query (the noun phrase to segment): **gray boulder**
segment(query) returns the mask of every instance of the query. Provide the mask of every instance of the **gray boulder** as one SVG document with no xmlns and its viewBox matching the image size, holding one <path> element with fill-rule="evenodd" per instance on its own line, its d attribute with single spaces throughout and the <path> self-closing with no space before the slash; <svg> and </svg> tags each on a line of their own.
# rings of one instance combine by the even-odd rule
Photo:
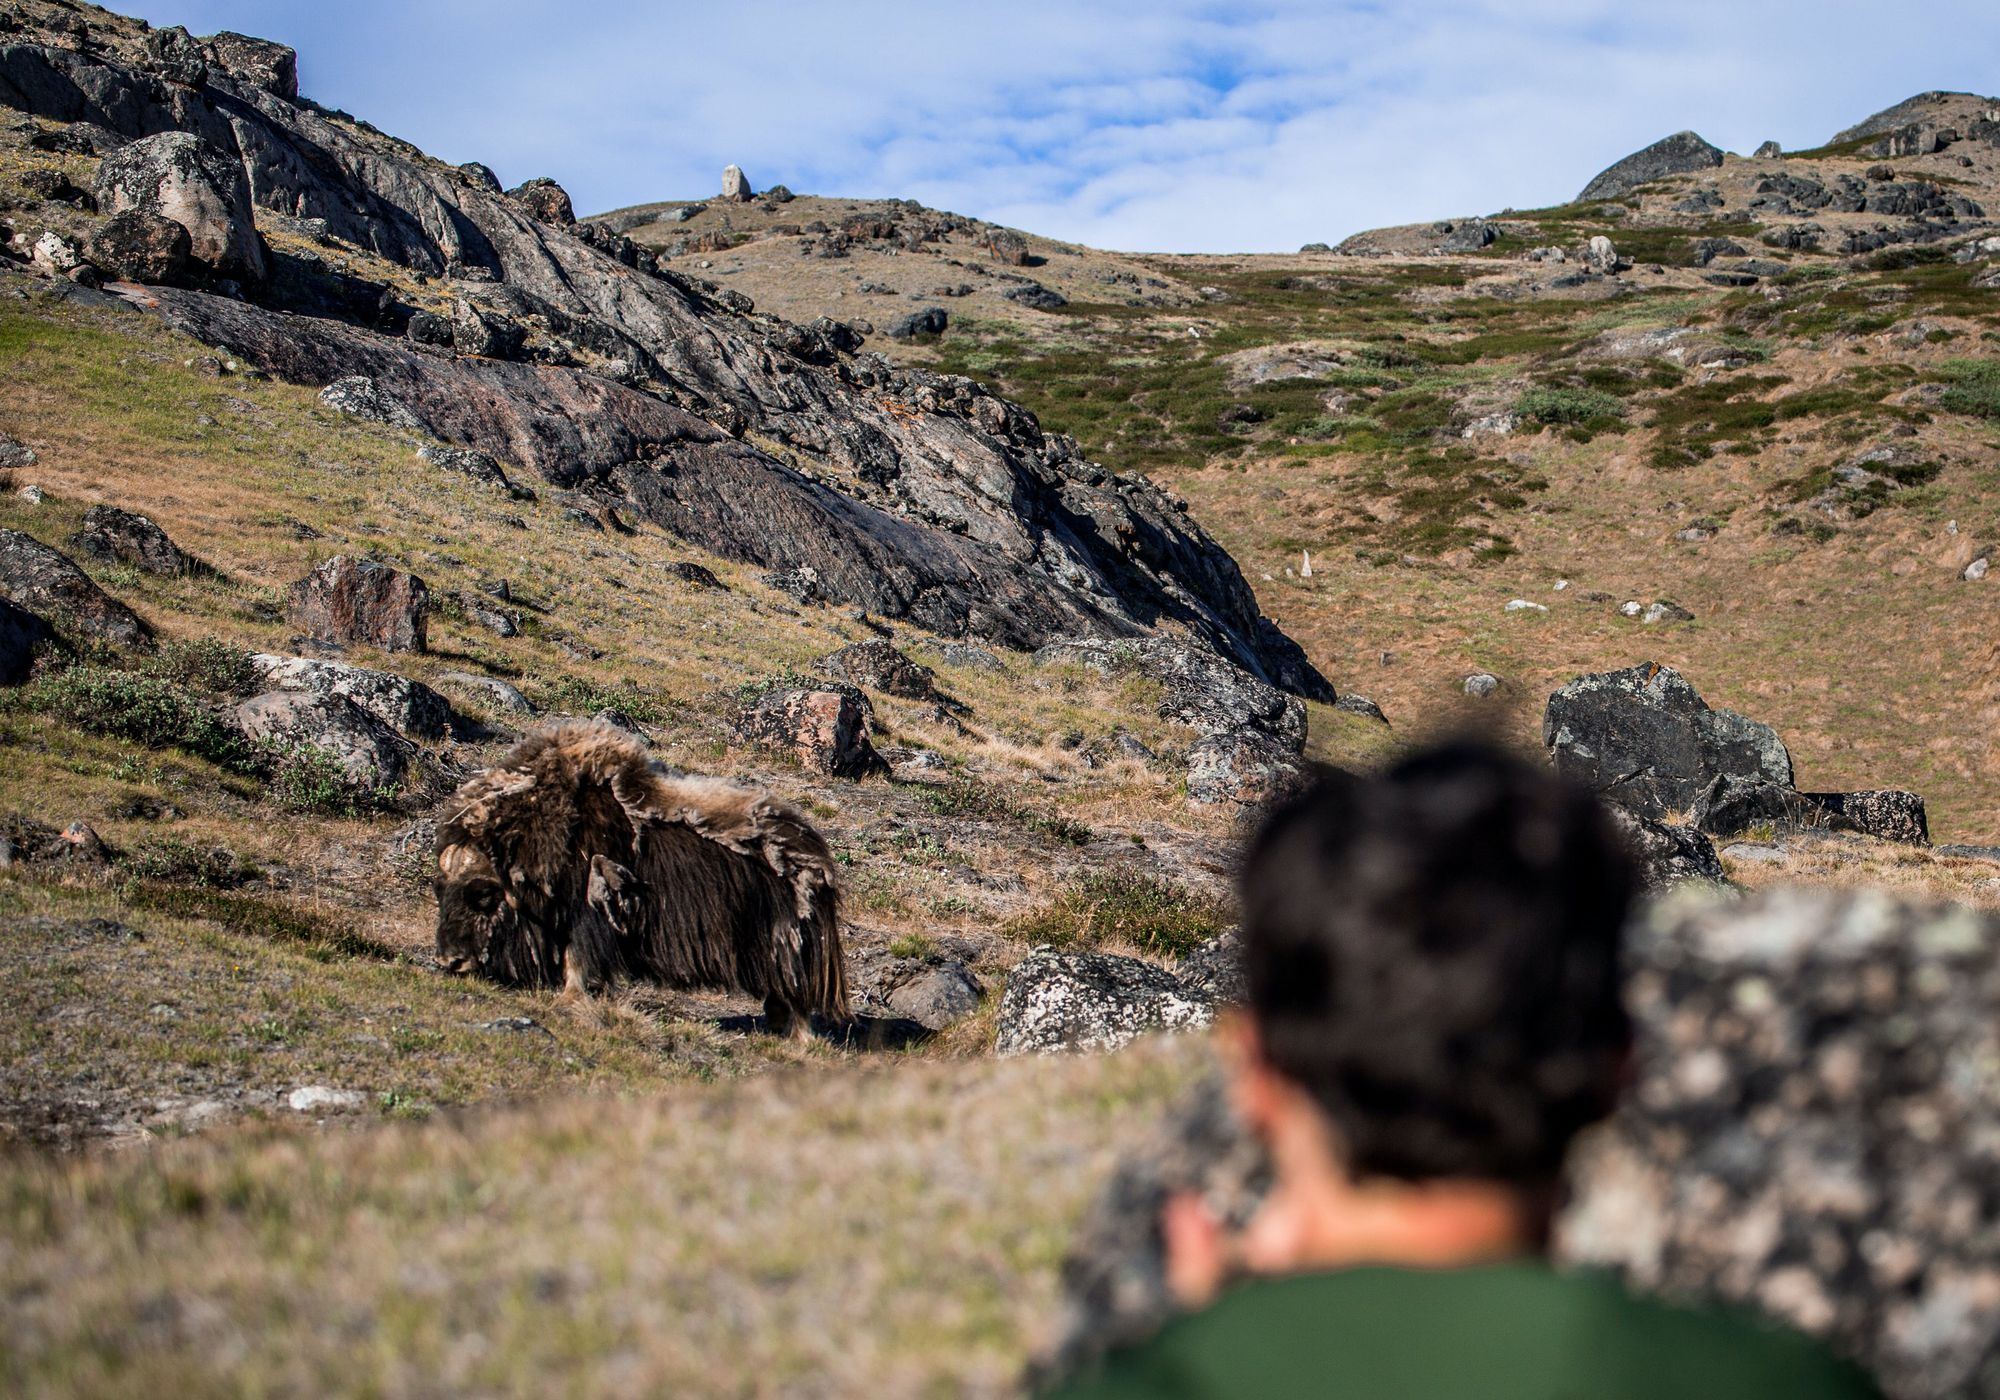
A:
<svg viewBox="0 0 2000 1400">
<path fill-rule="evenodd" d="M 535 178 L 507 192 L 507 197 L 522 208 L 538 222 L 565 229 L 576 222 L 570 197 L 560 184 L 549 178 Z"/>
<path fill-rule="evenodd" d="M 0 528 L 0 598 L 57 624 L 65 624 L 87 637 L 122 648 L 150 651 L 155 644 L 151 628 L 124 604 L 109 596 L 66 556 L 23 533 Z"/>
<path fill-rule="evenodd" d="M 1002 673 L 1006 668 L 1000 657 L 990 650 L 971 643 L 946 640 L 933 642 L 931 648 L 941 660 L 947 664 L 989 673 Z"/>
<path fill-rule="evenodd" d="M 1773 728 L 1730 711 L 1710 708 L 1678 671 L 1649 661 L 1625 670 L 1580 676 L 1551 695 L 1545 712 L 1542 735 L 1558 771 L 1651 818 L 1689 808 L 1718 775 L 1733 775 L 1791 788 L 1791 757 Z"/>
<path fill-rule="evenodd" d="M 1056 640 L 1033 653 L 1036 665 L 1076 664 L 1106 676 L 1136 673 L 1160 684 L 1165 693 L 1156 710 L 1162 717 L 1188 724 L 1204 735 L 1228 734 L 1247 729 L 1260 731 L 1297 751 L 1304 743 L 1308 723 L 1302 701 L 1208 651 L 1199 651 L 1162 637 L 1112 639 L 1080 638 Z"/>
<path fill-rule="evenodd" d="M 1306 783 L 1309 774 L 1297 750 L 1277 739 L 1252 729 L 1205 736 L 1188 747 L 1186 787 L 1189 802 L 1206 806 L 1234 803 L 1253 806 L 1276 801 Z"/>
<path fill-rule="evenodd" d="M 90 236 L 84 247 L 87 260 L 114 279 L 147 284 L 181 284 L 188 281 L 194 250 L 186 227 L 158 212 L 134 208 L 118 213 Z"/>
<path fill-rule="evenodd" d="M 339 555 L 324 562 L 289 588 L 286 617 L 312 639 L 339 644 L 361 643 L 390 651 L 422 651 L 426 650 L 430 592 L 422 579 L 376 562 Z"/>
<path fill-rule="evenodd" d="M 1180 959 L 1176 971 L 1185 989 L 1218 1005 L 1247 1005 L 1249 994 L 1244 959 L 1244 939 L 1240 929 L 1232 927 L 1195 948 Z"/>
<path fill-rule="evenodd" d="M 396 732 L 410 738 L 440 739 L 448 734 L 453 713 L 447 700 L 428 686 L 398 674 L 312 658 L 258 653 L 250 656 L 250 662 L 271 689 L 339 696 L 348 699 Z"/>
<path fill-rule="evenodd" d="M 949 318 L 947 312 L 937 307 L 927 307 L 911 313 L 891 323 L 885 330 L 885 334 L 894 339 L 908 339 L 923 335 L 940 335 L 947 329 Z"/>
<path fill-rule="evenodd" d="M 941 697 L 935 686 L 935 673 L 914 661 L 885 640 L 878 639 L 850 645 L 813 662 L 814 670 L 832 678 L 906 699 L 936 701 Z"/>
<path fill-rule="evenodd" d="M 754 191 L 743 170 L 733 163 L 725 167 L 722 176 L 721 192 L 720 196 L 723 200 L 733 202 L 747 202 L 754 198 Z"/>
<path fill-rule="evenodd" d="M 384 392 L 373 378 L 363 375 L 349 375 L 329 383 L 320 391 L 319 398 L 323 404 L 340 412 L 371 421 L 415 431 L 424 431 L 425 424 L 397 399 Z"/>
<path fill-rule="evenodd" d="M 1011 287 L 1001 293 L 1004 299 L 1035 310 L 1052 311 L 1068 306 L 1067 298 L 1053 289 L 1031 280 Z"/>
<path fill-rule="evenodd" d="M 1649 182 L 1674 175 L 1719 167 L 1725 154 L 1692 131 L 1682 131 L 1659 141 L 1618 161 L 1594 177 L 1577 196 L 1578 201 L 1613 199 Z"/>
<path fill-rule="evenodd" d="M 1175 973 L 1139 959 L 1103 953 L 1069 953 L 1039 947 L 1010 972 L 1000 1005 L 995 1051 L 998 1055 L 1115 1049 L 1144 1034 L 1203 1028 L 1214 1020 L 1214 1000 L 1187 987 Z"/>
<path fill-rule="evenodd" d="M 460 671 L 442 673 L 438 678 L 440 682 L 458 687 L 504 713 L 526 717 L 536 714 L 535 707 L 512 685 L 495 677 Z"/>
<path fill-rule="evenodd" d="M 285 752 L 308 747 L 326 756 L 338 767 L 345 781 L 358 792 L 375 792 L 404 780 L 416 762 L 416 747 L 343 695 L 305 691 L 273 691 L 242 702 L 231 712 L 236 726 L 248 738 Z"/>
<path fill-rule="evenodd" d="M 1925 800 L 1916 793 L 1904 790 L 1862 790 L 1851 792 L 1816 792 L 1803 794 L 1804 799 L 1815 807 L 1824 823 L 1833 829 L 1852 831 L 1882 840 L 1922 846 L 1930 844 Z"/>
<path fill-rule="evenodd" d="M 88 509 L 81 529 L 69 541 L 78 551 L 104 563 L 122 563 L 151 574 L 172 577 L 212 572 L 205 564 L 182 551 L 151 518 L 101 502 Z"/>
<path fill-rule="evenodd" d="M 856 1005 L 871 1012 L 908 1019 L 936 1032 L 980 1009 L 985 989 L 973 970 L 963 961 L 939 953 L 916 958 L 856 958 L 853 985 Z"/>
<path fill-rule="evenodd" d="M 296 102 L 298 98 L 297 58 L 295 50 L 280 43 L 224 30 L 201 41 L 203 55 L 209 67 L 240 83 L 288 102 Z"/>
<path fill-rule="evenodd" d="M 101 212 L 112 215 L 137 209 L 166 217 L 187 230 L 193 259 L 212 273 L 249 282 L 262 282 L 267 272 L 263 243 L 254 226 L 250 188 L 241 161 L 187 131 L 169 131 L 137 139 L 106 156 L 97 171 L 95 193 Z"/>
<path fill-rule="evenodd" d="M 1751 828 L 1767 824 L 1779 828 L 1796 828 L 1813 824 L 1814 805 L 1792 786 L 1729 773 L 1718 773 L 1697 797 L 1688 811 L 1688 824 L 1701 831 L 1720 837 L 1736 837 Z"/>
</svg>

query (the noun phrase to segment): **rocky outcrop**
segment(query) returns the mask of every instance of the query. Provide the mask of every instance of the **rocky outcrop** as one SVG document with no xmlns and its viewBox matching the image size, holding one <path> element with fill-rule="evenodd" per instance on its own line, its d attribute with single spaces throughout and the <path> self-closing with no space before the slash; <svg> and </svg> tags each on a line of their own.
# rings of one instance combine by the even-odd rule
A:
<svg viewBox="0 0 2000 1400">
<path fill-rule="evenodd" d="M 868 735 L 869 713 L 857 696 L 835 689 L 781 689 L 769 691 L 745 706 L 737 718 L 737 732 L 756 744 L 794 759 L 804 768 L 837 777 L 858 778 L 886 771 L 887 765 L 875 751 Z"/>
<path fill-rule="evenodd" d="M 653 266 L 626 240 L 547 223 L 476 175 L 414 156 L 407 147 L 211 63 L 205 87 L 160 84 L 113 48 L 85 51 L 0 44 L 0 102 L 59 122 L 88 122 L 124 138 L 189 134 L 236 158 L 255 203 L 433 279 L 449 273 L 479 287 L 483 309 L 532 328 L 544 358 L 605 367 L 605 375 L 551 363 L 443 360 L 402 338 L 311 315 L 296 316 L 188 291 L 162 290 L 156 308 L 171 324 L 289 381 L 319 387 L 360 375 L 431 434 L 570 486 L 590 475 L 610 481 L 642 516 L 721 556 L 767 569 L 816 567 L 835 600 L 956 637 L 969 633 L 1027 650 L 1063 634 L 1130 635 L 1165 624 L 1287 690 L 1313 696 L 1327 688 L 1296 646 L 1262 615 L 1238 568 L 1165 492 L 1087 462 L 1068 438 L 1043 432 L 1032 415 L 966 379 L 904 369 L 812 336 L 801 357 L 781 323 L 731 310 L 720 292 Z M 741 440 L 746 433 L 813 467 L 809 477 Z"/>
<path fill-rule="evenodd" d="M 1559 772 L 1652 819 L 1688 808 L 1718 775 L 1730 775 L 1788 787 L 1792 785 L 1791 757 L 1774 729 L 1732 711 L 1712 709 L 1677 670 L 1649 662 L 1621 671 L 1585 675 L 1560 688 L 1547 702 L 1542 737 Z"/>
<path fill-rule="evenodd" d="M 337 767 L 344 781 L 357 792 L 374 793 L 404 781 L 416 763 L 416 748 L 351 700 L 338 694 L 282 690 L 261 694 L 237 705 L 231 714 L 236 726 L 248 738 L 286 755 L 302 747 L 318 751 Z"/>
<path fill-rule="evenodd" d="M 167 217 L 188 231 L 192 258 L 214 274 L 256 283 L 268 273 L 263 246 L 254 224 L 250 191 L 242 164 L 225 151 L 186 131 L 169 131 L 135 140 L 104 158 L 96 174 L 95 193 L 101 212 L 114 215 L 131 209 Z"/>
<path fill-rule="evenodd" d="M 1056 641 L 1034 653 L 1037 665 L 1077 664 L 1107 676 L 1138 674 L 1161 685 L 1163 696 L 1157 707 L 1160 716 L 1192 726 L 1200 736 L 1187 752 L 1189 800 L 1199 804 L 1268 802 L 1306 779 L 1303 751 L 1307 730 L 1305 707 L 1298 699 L 1218 657 L 1160 638 L 1109 640 L 1085 638 Z"/>
<path fill-rule="evenodd" d="M 1646 818 L 1616 803 L 1607 803 L 1604 808 L 1632 855 L 1643 887 L 1654 893 L 1688 881 L 1728 882 L 1712 840 L 1692 820 L 1686 825 L 1670 824 Z"/>
<path fill-rule="evenodd" d="M 996 1055 L 1111 1050 L 1147 1033 L 1201 1028 L 1214 1020 L 1214 998 L 1187 986 L 1175 973 L 1139 959 L 1103 953 L 1069 953 L 1039 947 L 1010 971 L 1000 1006 L 995 1051 Z"/>
<path fill-rule="evenodd" d="M 453 715 L 448 701 L 428 686 L 397 674 L 311 658 L 258 653 L 249 658 L 265 684 L 273 689 L 339 696 L 347 699 L 402 736 L 419 739 L 435 739 L 447 736 Z"/>
<path fill-rule="evenodd" d="M 145 516 L 102 502 L 88 508 L 82 527 L 69 541 L 78 551 L 104 563 L 122 563 L 147 573 L 169 577 L 213 572 L 208 566 L 179 548 L 155 522 Z"/>
<path fill-rule="evenodd" d="M 565 229 L 576 222 L 571 199 L 562 186 L 552 179 L 536 177 L 507 192 L 507 196 L 538 222 Z"/>
<path fill-rule="evenodd" d="M 1659 141 L 1618 161 L 1594 177 L 1577 196 L 1578 201 L 1616 198 L 1641 185 L 1670 176 L 1719 167 L 1723 162 L 1724 153 L 1692 131 L 1682 131 Z"/>
<path fill-rule="evenodd" d="M 109 596 L 66 556 L 21 532 L 0 528 L 0 597 L 27 611 L 68 627 L 88 638 L 125 649 L 151 650 L 155 644 L 151 628 L 124 604 Z"/>
<path fill-rule="evenodd" d="M 365 644 L 387 651 L 422 651 L 426 649 L 430 592 L 422 579 L 381 564 L 341 555 L 329 559 L 290 587 L 287 602 L 287 618 L 311 639 L 338 644 Z"/>
</svg>

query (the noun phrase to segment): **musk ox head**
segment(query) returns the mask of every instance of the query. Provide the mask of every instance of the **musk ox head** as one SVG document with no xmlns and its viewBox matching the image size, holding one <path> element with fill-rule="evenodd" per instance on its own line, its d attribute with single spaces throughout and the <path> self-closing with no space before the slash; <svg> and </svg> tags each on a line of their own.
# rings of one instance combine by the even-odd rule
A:
<svg viewBox="0 0 2000 1400">
<path fill-rule="evenodd" d="M 437 853 L 438 871 L 433 881 L 439 909 L 436 939 L 437 959 L 443 970 L 461 975 L 483 969 L 497 933 L 505 933 L 503 926 L 518 918 L 518 895 L 511 904 L 504 878 L 485 852 L 464 841 L 442 846 Z"/>
</svg>

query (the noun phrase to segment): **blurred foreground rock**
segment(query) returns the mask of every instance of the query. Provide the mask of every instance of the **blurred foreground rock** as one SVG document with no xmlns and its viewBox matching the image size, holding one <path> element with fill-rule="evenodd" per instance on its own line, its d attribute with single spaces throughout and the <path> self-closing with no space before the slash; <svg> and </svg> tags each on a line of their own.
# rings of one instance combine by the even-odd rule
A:
<svg viewBox="0 0 2000 1400">
<path fill-rule="evenodd" d="M 1639 1077 L 1612 1123 L 1588 1137 L 1571 1162 L 1570 1203 L 1558 1225 L 1557 1258 L 1567 1264 L 1616 1268 L 1638 1290 L 1749 1307 L 1815 1334 L 1872 1368 L 1893 1400 L 2000 1396 L 2000 1089 L 2000 919 L 1956 906 L 1914 906 L 1874 891 L 1778 890 L 1742 900 L 1684 895 L 1651 906 L 1633 930 L 1628 990 L 1639 1050 Z M 1111 1345 L 1143 1335 L 1169 1314 L 1156 1221 L 1168 1193 L 1197 1188 L 1226 1222 L 1247 1220 L 1269 1182 L 1263 1155 L 1232 1119 L 1214 1083 L 1193 1090 L 1150 1142 L 1133 1151 L 1081 1225 L 1065 1269 L 1062 1335 L 1037 1364 L 1039 1376 L 1060 1375 Z"/>
</svg>

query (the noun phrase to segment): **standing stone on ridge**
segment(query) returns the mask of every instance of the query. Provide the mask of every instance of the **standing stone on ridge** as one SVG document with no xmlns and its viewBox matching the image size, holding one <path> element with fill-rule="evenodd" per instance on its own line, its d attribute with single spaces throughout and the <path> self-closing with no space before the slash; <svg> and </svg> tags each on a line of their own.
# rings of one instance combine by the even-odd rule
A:
<svg viewBox="0 0 2000 1400">
<path fill-rule="evenodd" d="M 754 197 L 754 192 L 742 169 L 733 163 L 725 167 L 722 178 L 721 198 L 736 202 L 747 202 Z"/>
</svg>

